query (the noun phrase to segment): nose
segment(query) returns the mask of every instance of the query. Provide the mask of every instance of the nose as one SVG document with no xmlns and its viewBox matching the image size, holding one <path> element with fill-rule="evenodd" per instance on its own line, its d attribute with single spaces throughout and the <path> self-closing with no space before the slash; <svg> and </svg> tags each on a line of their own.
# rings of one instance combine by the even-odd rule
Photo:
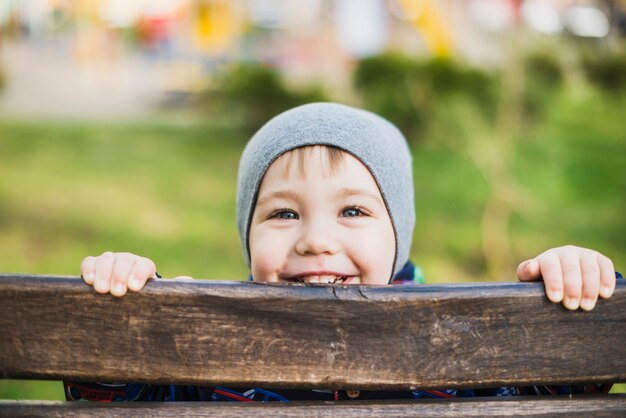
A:
<svg viewBox="0 0 626 418">
<path fill-rule="evenodd" d="M 311 221 L 303 225 L 302 232 L 296 244 L 295 249 L 296 253 L 301 256 L 308 255 L 319 255 L 326 254 L 331 255 L 337 253 L 339 250 L 340 246 L 332 227 L 322 222 L 315 222 Z"/>
</svg>

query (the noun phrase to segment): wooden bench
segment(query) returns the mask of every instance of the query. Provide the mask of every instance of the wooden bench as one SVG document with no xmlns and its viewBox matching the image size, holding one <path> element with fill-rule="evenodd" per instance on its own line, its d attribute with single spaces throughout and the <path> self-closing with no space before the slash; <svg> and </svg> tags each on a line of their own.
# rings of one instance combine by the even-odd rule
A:
<svg viewBox="0 0 626 418">
<path fill-rule="evenodd" d="M 626 283 L 620 282 L 612 299 L 601 301 L 592 312 L 570 311 L 547 301 L 540 283 L 506 283 L 375 287 L 357 286 L 284 286 L 231 282 L 161 280 L 149 283 L 143 291 L 120 298 L 96 294 L 78 278 L 23 275 L 0 275 L 0 378 L 171 383 L 206 385 L 352 389 L 475 388 L 511 385 L 611 382 L 626 382 Z M 472 416 L 516 415 L 537 416 L 626 416 L 626 394 L 597 395 L 393 401 L 299 402 L 260 404 L 216 403 L 122 403 L 106 404 L 79 402 L 0 401 L 0 416 L 68 416 L 133 415 L 180 416 L 188 415 L 235 416 Z"/>
</svg>

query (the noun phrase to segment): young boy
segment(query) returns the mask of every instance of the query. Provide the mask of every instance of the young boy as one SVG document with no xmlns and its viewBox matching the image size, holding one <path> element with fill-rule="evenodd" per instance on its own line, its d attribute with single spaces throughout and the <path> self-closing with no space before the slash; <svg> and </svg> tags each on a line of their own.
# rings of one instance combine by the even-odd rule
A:
<svg viewBox="0 0 626 418">
<path fill-rule="evenodd" d="M 419 276 L 409 257 L 415 219 L 411 156 L 405 139 L 394 125 L 372 113 L 337 104 L 317 103 L 298 107 L 275 117 L 257 132 L 245 149 L 240 162 L 237 201 L 237 223 L 244 253 L 251 270 L 252 279 L 260 282 L 348 284 L 385 284 L 419 282 Z M 569 309 L 593 309 L 599 296 L 606 299 L 612 295 L 616 283 L 612 261 L 595 251 L 570 246 L 549 250 L 518 265 L 518 279 L 526 281 L 543 278 L 548 299 Z M 131 384 L 111 386 L 100 384 L 66 383 L 67 399 L 152 400 L 257 400 L 348 399 L 348 393 L 329 390 L 312 391 L 206 388 Z M 84 258 L 81 267 L 82 278 L 98 292 L 122 297 L 128 290 L 139 291 L 149 279 L 156 276 L 156 265 L 150 260 L 130 253 L 107 253 L 100 256 Z M 504 388 L 476 391 L 454 391 L 360 392 L 359 398 L 418 398 L 424 396 L 460 396 L 533 393 L 576 392 L 607 390 L 608 386 L 592 385 L 574 388 Z"/>
</svg>

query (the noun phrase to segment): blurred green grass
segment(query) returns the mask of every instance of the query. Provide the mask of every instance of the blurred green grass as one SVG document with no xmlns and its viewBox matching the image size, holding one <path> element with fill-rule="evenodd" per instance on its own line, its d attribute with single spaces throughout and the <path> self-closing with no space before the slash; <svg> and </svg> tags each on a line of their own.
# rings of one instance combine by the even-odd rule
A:
<svg viewBox="0 0 626 418">
<path fill-rule="evenodd" d="M 240 254 L 234 219 L 236 171 L 242 140 L 234 137 L 234 130 L 212 128 L 204 125 L 185 127 L 155 125 L 135 126 L 117 126 L 20 122 L 0 121 L 0 230 L 0 251 L 4 256 L 2 271 L 44 273 L 77 274 L 80 261 L 85 255 L 98 254 L 106 250 L 136 252 L 152 258 L 159 264 L 162 274 L 168 277 L 185 274 L 206 278 L 245 278 L 247 273 Z"/>
<path fill-rule="evenodd" d="M 81 258 L 108 250 L 137 252 L 155 260 L 163 276 L 191 275 L 197 278 L 243 280 L 249 275 L 241 254 L 235 223 L 236 172 L 239 155 L 246 140 L 237 128 L 207 122 L 169 123 L 162 121 L 123 124 L 29 121 L 0 118 L 0 271 L 6 272 L 78 275 Z M 556 96 L 538 127 L 525 131 L 508 169 L 531 196 L 522 212 L 514 215 L 510 227 L 510 245 L 519 262 L 548 248 L 571 243 L 596 249 L 611 257 L 622 271 L 626 252 L 626 192 L 626 128 L 626 100 L 622 97 L 608 99 L 597 91 L 568 91 Z M 427 282 L 455 282 L 485 279 L 486 267 L 481 245 L 480 221 L 490 185 L 458 144 L 433 135 L 413 145 L 417 217 L 412 259 L 426 270 Z M 0 398 L 63 399 L 60 382 L 0 381 Z M 459 122 L 461 126 L 473 126 L 472 113 L 465 114 Z M 498 279 L 513 280 L 514 265 L 510 265 L 510 275 Z"/>
</svg>

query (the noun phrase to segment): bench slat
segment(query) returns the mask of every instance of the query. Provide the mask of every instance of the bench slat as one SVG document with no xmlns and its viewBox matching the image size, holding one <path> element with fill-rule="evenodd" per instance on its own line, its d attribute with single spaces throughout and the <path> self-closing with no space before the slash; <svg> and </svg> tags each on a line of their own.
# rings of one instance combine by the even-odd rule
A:
<svg viewBox="0 0 626 418">
<path fill-rule="evenodd" d="M 208 385 L 320 388 L 384 388 L 388 389 L 466 387 L 490 387 L 507 384 L 626 381 L 626 284 L 619 282 L 614 297 L 599 303 L 592 312 L 571 312 L 547 301 L 540 283 L 368 287 L 364 286 L 276 286 L 251 283 L 165 280 L 150 282 L 143 291 L 120 298 L 97 295 L 78 278 L 13 275 L 0 275 L 0 377 L 102 381 L 180 383 Z"/>
<path fill-rule="evenodd" d="M 71 403 L 32 401 L 0 401 L 0 416 L 23 417 L 126 417 L 130 416 L 173 417 L 189 416 L 208 417 L 257 417 L 261 416 L 282 417 L 375 417 L 474 417 L 497 416 L 544 417 L 617 417 L 626 415 L 626 395 L 601 395 L 569 398 L 565 396 L 522 398 L 488 398 L 406 401 L 376 402 L 357 401 L 347 402 L 306 403 L 302 402 L 254 404 L 190 402 L 164 403 L 85 403 L 81 402 Z"/>
</svg>

